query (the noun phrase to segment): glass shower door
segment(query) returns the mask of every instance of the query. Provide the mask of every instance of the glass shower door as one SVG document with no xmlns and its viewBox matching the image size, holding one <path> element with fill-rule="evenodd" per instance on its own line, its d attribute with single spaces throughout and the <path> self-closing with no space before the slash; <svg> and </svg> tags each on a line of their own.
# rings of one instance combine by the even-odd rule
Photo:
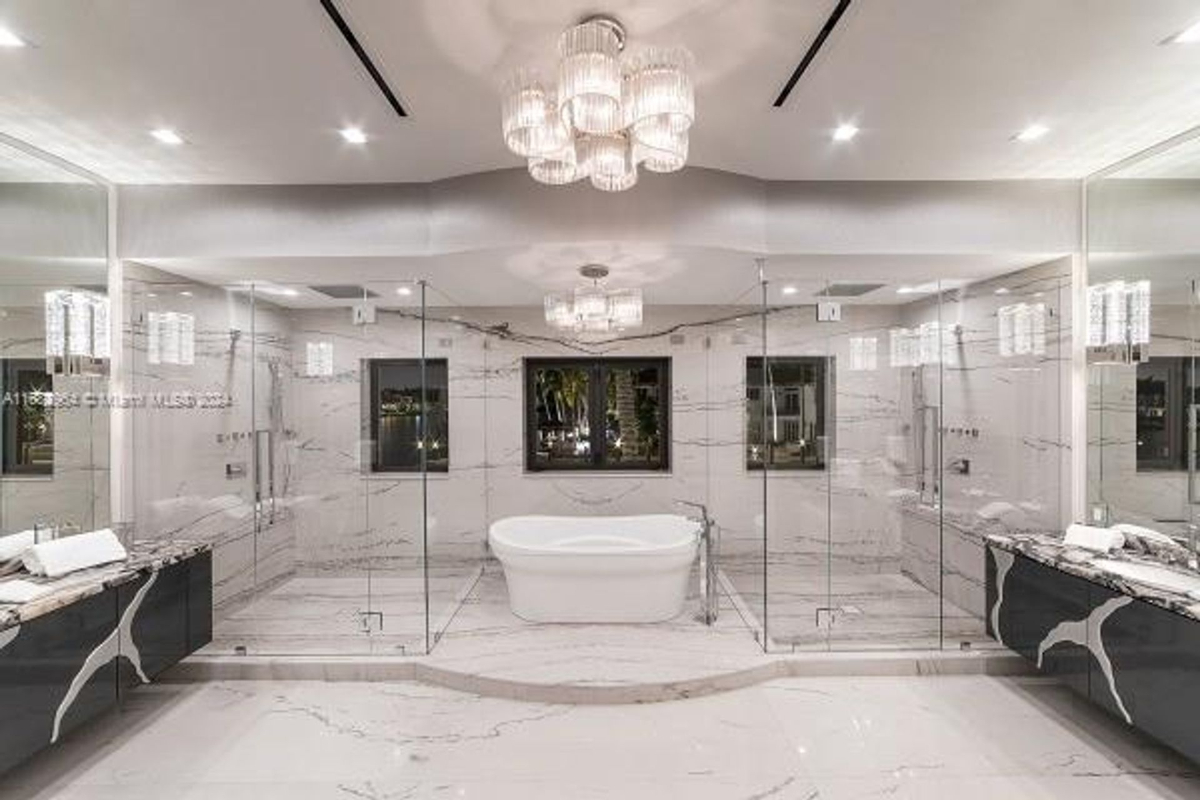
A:
<svg viewBox="0 0 1200 800">
<path fill-rule="evenodd" d="M 894 279 L 819 280 L 773 274 L 768 285 L 764 385 L 767 464 L 763 477 L 766 489 L 767 607 L 769 642 L 775 651 L 931 648 L 940 645 L 944 462 L 943 369 L 954 348 L 943 323 L 943 285 L 936 280 L 898 287 Z"/>
<path fill-rule="evenodd" d="M 829 492 L 828 597 L 821 624 L 829 650 L 927 649 L 939 646 L 944 480 L 943 372 L 954 351 L 943 317 L 943 287 L 937 279 L 912 281 L 898 286 L 887 278 L 861 282 L 876 287 L 856 300 L 852 283 L 829 281 L 823 293 L 828 307 L 821 322 L 832 378 L 826 390 L 830 396 L 828 480 Z"/>
</svg>

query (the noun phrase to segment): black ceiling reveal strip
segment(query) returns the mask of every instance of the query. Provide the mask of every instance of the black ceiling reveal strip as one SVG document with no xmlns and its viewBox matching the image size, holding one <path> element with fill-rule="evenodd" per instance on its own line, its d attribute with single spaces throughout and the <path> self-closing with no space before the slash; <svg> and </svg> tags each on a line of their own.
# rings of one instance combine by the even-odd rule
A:
<svg viewBox="0 0 1200 800">
<path fill-rule="evenodd" d="M 834 29 L 850 4 L 851 0 L 839 0 L 839 1 L 812 43 L 799 64 L 774 102 L 774 108 L 782 107 L 799 80 L 815 58 Z"/>
<path fill-rule="evenodd" d="M 320 0 L 322 6 L 356 56 L 397 115 L 405 119 L 408 115 L 389 85 L 366 52 L 348 24 L 337 8 L 333 0 Z"/>
</svg>

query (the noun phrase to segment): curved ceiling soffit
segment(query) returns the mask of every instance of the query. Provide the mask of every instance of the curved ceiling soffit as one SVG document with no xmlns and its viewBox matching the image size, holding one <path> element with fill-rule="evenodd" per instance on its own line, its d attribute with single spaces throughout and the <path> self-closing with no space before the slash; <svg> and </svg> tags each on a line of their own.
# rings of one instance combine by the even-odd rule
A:
<svg viewBox="0 0 1200 800">
<path fill-rule="evenodd" d="M 542 247 L 602 249 L 615 243 L 636 249 L 667 245 L 676 250 L 699 249 L 748 255 L 894 253 L 1070 252 L 1078 240 L 1078 184 L 1065 181 L 982 182 L 775 182 L 694 166 L 674 175 L 652 177 L 630 191 L 611 195 L 576 186 L 546 187 L 533 183 L 522 169 L 492 171 L 421 184 L 177 186 L 122 186 L 121 257 L 128 258 L 249 257 L 435 257 L 477 252 L 533 250 Z"/>
</svg>

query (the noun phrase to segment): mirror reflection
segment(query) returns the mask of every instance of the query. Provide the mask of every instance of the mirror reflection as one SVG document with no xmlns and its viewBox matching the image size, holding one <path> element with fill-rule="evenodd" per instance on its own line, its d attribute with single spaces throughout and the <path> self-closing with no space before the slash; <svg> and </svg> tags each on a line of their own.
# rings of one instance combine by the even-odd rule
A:
<svg viewBox="0 0 1200 800">
<path fill-rule="evenodd" d="M 1200 277 L 1200 233 L 1194 223 L 1200 164 L 1200 140 L 1191 139 L 1127 162 L 1088 184 L 1088 340 L 1088 515 L 1093 525 L 1133 524 L 1193 545 L 1200 490 L 1197 480 L 1197 354 L 1198 328 L 1197 281 Z"/>
<path fill-rule="evenodd" d="M 16 539 L 38 541 L 109 527 L 107 376 L 110 363 L 106 252 L 107 214 L 105 189 L 22 151 L 0 144 L 0 395 L 0 537 L 0 569 L 10 573 L 18 568 Z"/>
</svg>

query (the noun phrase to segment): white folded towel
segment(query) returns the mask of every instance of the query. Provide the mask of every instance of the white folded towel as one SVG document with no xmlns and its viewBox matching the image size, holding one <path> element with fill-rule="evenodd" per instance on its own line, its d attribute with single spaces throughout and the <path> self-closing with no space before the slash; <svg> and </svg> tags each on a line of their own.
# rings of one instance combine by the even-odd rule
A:
<svg viewBox="0 0 1200 800">
<path fill-rule="evenodd" d="M 1172 545 L 1176 542 L 1169 536 L 1153 529 L 1148 528 L 1130 523 L 1118 523 L 1111 526 L 1112 530 L 1119 531 L 1124 534 L 1151 542 L 1167 545 Z"/>
<path fill-rule="evenodd" d="M 1078 524 L 1073 524 L 1068 527 L 1063 541 L 1066 546 L 1076 547 L 1098 552 L 1109 552 L 1123 547 L 1125 539 L 1121 531 L 1110 528 L 1102 528 Z"/>
<path fill-rule="evenodd" d="M 35 545 L 23 554 L 24 567 L 33 574 L 57 577 L 82 569 L 123 560 L 127 557 L 127 552 L 110 528 L 84 533 Z"/>
<path fill-rule="evenodd" d="M 52 592 L 54 587 L 37 584 L 26 580 L 17 579 L 13 580 L 0 582 L 0 603 L 19 604 L 27 603 L 40 598 Z"/>
<path fill-rule="evenodd" d="M 35 544 L 35 533 L 32 529 L 0 537 L 0 563 L 21 557 L 26 550 Z"/>
</svg>

